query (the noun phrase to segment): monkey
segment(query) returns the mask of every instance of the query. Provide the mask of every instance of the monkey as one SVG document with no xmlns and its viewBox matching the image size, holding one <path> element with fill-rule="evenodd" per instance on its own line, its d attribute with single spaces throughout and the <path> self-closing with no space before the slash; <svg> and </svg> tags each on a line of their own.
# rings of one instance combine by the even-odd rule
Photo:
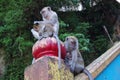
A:
<svg viewBox="0 0 120 80">
<path fill-rule="evenodd" d="M 33 34 L 33 35 L 35 38 L 37 34 L 37 39 L 40 40 L 43 38 L 52 37 L 55 32 L 52 24 L 48 23 L 44 24 L 45 23 L 38 23 L 40 24 L 37 23 L 33 25 L 33 28 L 31 31 Z M 33 29 L 35 29 L 33 30 L 37 32 L 36 33 L 32 32 Z"/>
<path fill-rule="evenodd" d="M 39 26 L 39 28 L 40 28 L 38 32 L 40 37 L 40 39 L 49 37 L 53 37 L 55 32 L 53 28 L 52 24 L 47 23 L 43 26 Z"/>
<path fill-rule="evenodd" d="M 59 25 L 58 16 L 56 12 L 51 9 L 51 7 L 47 6 L 49 7 L 44 7 L 40 12 L 41 16 L 42 14 L 43 23 L 50 23 L 54 26 L 55 34 L 58 35 L 59 29 Z"/>
<path fill-rule="evenodd" d="M 55 32 L 56 35 L 58 35 L 59 29 L 59 25 L 58 16 L 56 12 L 52 10 L 51 11 L 51 7 L 44 7 L 40 12 L 40 13 L 42 16 L 43 21 L 34 21 L 34 24 L 41 24 L 39 25 L 44 24 L 50 24 L 55 27 L 53 27 L 53 28 Z M 39 35 L 37 31 L 35 29 L 31 29 L 31 31 L 33 35 L 36 39 L 39 39 Z"/>
<path fill-rule="evenodd" d="M 64 43 L 67 53 L 66 57 L 65 58 L 65 62 L 66 66 L 68 66 L 69 67 L 71 72 L 75 75 L 76 75 L 81 72 L 86 73 L 84 74 L 88 75 L 89 80 L 94 80 L 92 76 L 89 71 L 85 68 L 84 63 L 84 61 L 80 52 L 79 53 L 79 48 L 78 39 L 74 36 L 69 36 L 65 38 L 65 42 Z"/>
<path fill-rule="evenodd" d="M 55 37 L 57 41 L 58 52 L 58 56 L 59 60 L 58 59 L 59 63 L 58 61 L 58 67 L 60 70 L 61 66 L 61 50 L 59 37 L 55 34 L 54 26 L 52 24 L 48 23 L 45 24 L 39 23 L 38 27 L 39 25 L 38 35 L 39 33 L 39 40 L 41 40 L 43 38 L 51 37 Z M 32 62 L 33 64 L 34 62 L 34 58 Z M 37 27 L 37 29 L 38 29 L 38 28 Z"/>
<path fill-rule="evenodd" d="M 43 36 L 44 35 L 45 38 L 45 35 L 46 35 L 46 38 L 47 36 L 50 36 L 50 33 L 52 34 L 51 32 L 54 32 L 53 29 L 52 30 L 49 30 L 50 32 L 47 31 L 49 33 L 49 35 L 47 35 L 42 33 L 43 30 L 41 29 L 44 28 L 43 26 L 48 26 L 48 27 L 51 27 L 53 25 L 49 23 L 44 24 L 44 23 L 36 23 L 33 25 L 33 28 L 31 29 L 31 31 L 33 35 L 36 39 L 40 40 Z M 47 30 L 52 28 L 47 28 Z M 51 25 L 51 26 L 48 25 Z M 46 27 L 45 27 L 46 28 Z M 41 33 L 42 33 L 42 34 Z"/>
<path fill-rule="evenodd" d="M 40 28 L 38 23 L 34 23 L 36 24 L 33 24 L 33 28 L 31 30 L 32 34 L 35 38 L 39 40 L 40 38 L 39 33 L 38 33 Z"/>
</svg>

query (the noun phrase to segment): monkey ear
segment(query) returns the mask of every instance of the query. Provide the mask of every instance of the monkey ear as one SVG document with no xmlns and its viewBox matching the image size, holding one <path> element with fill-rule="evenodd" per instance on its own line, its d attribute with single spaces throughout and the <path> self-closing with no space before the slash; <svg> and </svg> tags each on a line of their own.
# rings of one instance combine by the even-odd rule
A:
<svg viewBox="0 0 120 80">
<path fill-rule="evenodd" d="M 48 10 L 51 11 L 51 7 L 49 6 L 48 5 Z"/>
</svg>

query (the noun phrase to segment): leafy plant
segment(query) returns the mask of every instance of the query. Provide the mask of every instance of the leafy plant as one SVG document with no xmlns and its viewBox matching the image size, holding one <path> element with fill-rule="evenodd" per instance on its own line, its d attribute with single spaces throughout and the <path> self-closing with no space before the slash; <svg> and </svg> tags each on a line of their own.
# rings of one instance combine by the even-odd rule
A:
<svg viewBox="0 0 120 80">
<path fill-rule="evenodd" d="M 88 38 L 87 38 L 82 34 L 69 33 L 64 33 L 66 34 L 61 34 L 60 37 L 60 39 L 64 41 L 65 37 L 70 36 L 76 36 L 78 39 L 79 43 L 79 47 L 81 51 L 89 51 L 89 45 L 90 43 Z"/>
<path fill-rule="evenodd" d="M 99 36 L 97 36 L 95 41 L 93 43 L 95 49 L 98 54 L 99 52 L 99 55 L 105 52 L 108 48 L 108 42 L 109 42 L 107 38 L 105 36 L 101 35 Z M 104 44 L 103 45 L 103 43 L 104 43 Z"/>
</svg>

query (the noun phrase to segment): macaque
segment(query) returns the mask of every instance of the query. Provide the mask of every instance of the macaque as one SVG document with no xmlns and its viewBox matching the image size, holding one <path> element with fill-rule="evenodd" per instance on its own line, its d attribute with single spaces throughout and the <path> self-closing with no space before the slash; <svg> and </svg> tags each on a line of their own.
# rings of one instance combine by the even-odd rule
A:
<svg viewBox="0 0 120 80">
<path fill-rule="evenodd" d="M 40 38 L 39 33 L 38 33 L 40 28 L 38 23 L 35 23 L 33 26 L 33 28 L 31 30 L 32 33 L 35 38 L 39 40 Z"/>
<path fill-rule="evenodd" d="M 43 26 L 39 26 L 39 28 L 40 28 L 38 32 L 41 39 L 42 38 L 53 37 L 55 32 L 52 25 L 47 23 Z"/>
<path fill-rule="evenodd" d="M 59 29 L 59 25 L 58 16 L 56 12 L 52 10 L 51 11 L 51 7 L 44 7 L 40 12 L 41 16 L 42 14 L 43 21 L 45 24 L 48 23 L 52 24 L 56 35 L 58 35 Z"/>
<path fill-rule="evenodd" d="M 51 37 L 55 37 L 57 42 L 58 48 L 58 55 L 59 59 L 58 62 L 59 60 L 58 64 L 59 70 L 61 67 L 61 52 L 60 41 L 57 35 L 55 34 L 54 27 L 53 25 L 49 23 L 43 24 L 39 23 L 38 27 L 39 25 L 39 31 L 38 32 L 39 36 L 39 40 L 41 40 L 43 38 Z M 34 63 L 34 59 L 33 62 L 31 63 Z"/>
<path fill-rule="evenodd" d="M 78 47 L 79 43 L 78 45 L 78 39 L 74 36 L 70 36 L 66 37 L 64 44 L 67 52 L 67 54 L 65 59 L 65 63 L 70 69 L 73 74 L 76 75 L 81 72 L 84 72 L 87 76 L 88 74 L 89 80 L 94 80 L 92 76 L 89 71 L 85 68 L 83 59 L 80 52 L 79 51 L 79 45 Z"/>
<path fill-rule="evenodd" d="M 59 23 L 57 13 L 52 10 L 51 11 L 51 7 L 44 7 L 40 12 L 41 16 L 42 14 L 43 21 L 34 21 L 34 24 L 41 24 L 39 25 L 44 24 L 44 25 L 47 24 L 51 24 L 53 26 L 54 32 L 57 36 L 58 35 L 59 29 Z M 36 39 L 39 39 L 40 37 L 38 32 L 33 28 L 32 30 L 31 28 L 31 31 L 33 35 Z M 37 29 L 39 30 L 38 27 Z"/>
</svg>

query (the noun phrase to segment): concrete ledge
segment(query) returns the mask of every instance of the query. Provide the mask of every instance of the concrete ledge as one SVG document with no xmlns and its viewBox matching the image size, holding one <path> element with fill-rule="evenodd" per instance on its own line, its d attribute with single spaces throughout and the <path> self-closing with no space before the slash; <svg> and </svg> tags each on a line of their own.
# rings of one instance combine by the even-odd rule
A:
<svg viewBox="0 0 120 80">
<path fill-rule="evenodd" d="M 120 42 L 118 43 L 117 43 L 111 48 L 98 58 L 91 63 L 91 64 L 86 67 L 90 72 L 94 78 L 98 75 L 101 73 L 99 72 L 101 72 L 105 69 L 108 64 L 109 66 L 109 64 L 120 52 Z M 88 80 L 88 78 L 85 74 L 81 73 L 83 74 L 79 74 L 79 75 L 75 77 L 75 80 Z"/>
<path fill-rule="evenodd" d="M 51 57 L 45 56 L 41 58 L 33 64 L 29 66 L 25 69 L 24 76 L 24 80 L 74 80 L 74 79 L 73 75 L 65 65 L 62 59 L 62 66 L 61 64 L 62 68 L 60 69 L 58 69 L 58 58 L 56 57 Z"/>
</svg>

